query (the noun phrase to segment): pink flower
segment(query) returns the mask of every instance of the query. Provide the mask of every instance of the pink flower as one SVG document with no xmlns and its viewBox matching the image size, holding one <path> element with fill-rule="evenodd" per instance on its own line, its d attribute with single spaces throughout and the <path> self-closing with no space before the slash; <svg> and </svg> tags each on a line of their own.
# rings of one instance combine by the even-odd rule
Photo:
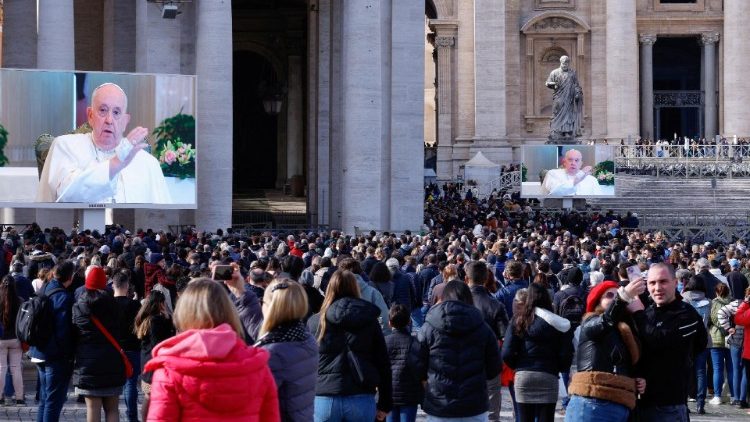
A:
<svg viewBox="0 0 750 422">
<path fill-rule="evenodd" d="M 164 160 L 166 164 L 170 165 L 174 163 L 174 162 L 177 158 L 175 151 L 171 151 L 166 151 L 164 154 Z"/>
</svg>

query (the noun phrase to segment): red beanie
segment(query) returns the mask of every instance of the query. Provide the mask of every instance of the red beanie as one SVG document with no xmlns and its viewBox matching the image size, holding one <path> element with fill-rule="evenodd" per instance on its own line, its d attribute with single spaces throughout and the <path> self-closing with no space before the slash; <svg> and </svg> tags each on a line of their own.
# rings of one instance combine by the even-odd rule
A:
<svg viewBox="0 0 750 422">
<path fill-rule="evenodd" d="M 92 266 L 88 271 L 85 281 L 85 288 L 91 290 L 102 290 L 106 288 L 107 278 L 104 271 L 101 267 L 97 266 Z"/>
<path fill-rule="evenodd" d="M 594 312 L 594 311 L 604 293 L 608 290 L 614 288 L 616 289 L 619 288 L 619 284 L 613 281 L 606 281 L 599 284 L 592 289 L 588 295 L 587 300 L 586 313 Z"/>
</svg>

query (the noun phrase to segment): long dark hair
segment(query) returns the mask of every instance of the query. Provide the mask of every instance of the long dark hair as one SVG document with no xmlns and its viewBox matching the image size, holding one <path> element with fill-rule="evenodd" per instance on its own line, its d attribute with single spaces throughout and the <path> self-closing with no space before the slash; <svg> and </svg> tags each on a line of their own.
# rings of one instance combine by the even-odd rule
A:
<svg viewBox="0 0 750 422">
<path fill-rule="evenodd" d="M 161 313 L 161 305 L 166 303 L 166 299 L 163 293 L 157 290 L 152 290 L 137 314 L 134 324 L 134 333 L 139 339 L 143 339 L 148 336 L 151 326 L 151 321 L 153 317 Z"/>
<path fill-rule="evenodd" d="M 515 334 L 522 337 L 528 332 L 528 329 L 534 321 L 534 310 L 536 307 L 552 311 L 552 304 L 549 293 L 544 287 L 535 283 L 533 283 L 528 286 L 526 299 L 521 307 L 521 312 L 514 315 L 514 320 L 513 322 Z"/>
<path fill-rule="evenodd" d="M 442 295 L 441 301 L 450 301 L 448 300 L 460 301 L 469 305 L 473 305 L 473 299 L 470 288 L 463 282 L 458 280 L 452 280 L 447 283 L 444 288 Z"/>
<path fill-rule="evenodd" d="M 16 293 L 15 281 L 13 277 L 7 274 L 0 283 L 0 303 L 2 306 L 2 311 L 0 315 L 2 319 L 2 325 L 5 330 L 15 330 L 15 319 L 20 305 L 20 301 Z"/>
</svg>

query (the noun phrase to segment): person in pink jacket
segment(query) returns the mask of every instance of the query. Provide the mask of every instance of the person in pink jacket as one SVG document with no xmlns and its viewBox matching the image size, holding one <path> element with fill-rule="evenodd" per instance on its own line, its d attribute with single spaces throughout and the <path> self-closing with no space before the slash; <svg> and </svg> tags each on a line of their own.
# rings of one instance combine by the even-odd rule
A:
<svg viewBox="0 0 750 422">
<path fill-rule="evenodd" d="M 269 353 L 262 349 L 246 345 L 243 339 L 245 334 L 237 313 L 224 289 L 218 282 L 208 279 L 198 279 L 191 282 L 179 298 L 173 318 L 179 334 L 157 345 L 145 369 L 154 371 L 151 389 L 151 397 L 147 421 L 276 421 L 280 419 L 276 385 L 268 365 Z"/>
</svg>

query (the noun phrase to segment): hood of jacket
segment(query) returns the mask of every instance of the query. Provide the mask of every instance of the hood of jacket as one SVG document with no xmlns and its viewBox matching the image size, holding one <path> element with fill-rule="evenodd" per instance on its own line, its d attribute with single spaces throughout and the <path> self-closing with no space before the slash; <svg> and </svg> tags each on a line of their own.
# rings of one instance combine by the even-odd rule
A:
<svg viewBox="0 0 750 422">
<path fill-rule="evenodd" d="M 33 261 L 37 261 L 54 260 L 54 255 L 48 252 L 44 252 L 34 251 L 29 257 L 29 259 Z"/>
<path fill-rule="evenodd" d="M 178 391 L 182 394 L 186 395 L 185 399 L 200 403 L 204 408 L 218 412 L 233 412 L 246 407 L 245 403 L 236 397 L 247 397 L 247 393 L 262 392 L 262 387 L 256 381 L 259 377 L 259 373 L 266 367 L 269 357 L 268 351 L 246 345 L 226 322 L 212 329 L 198 329 L 186 331 L 164 341 L 153 349 L 153 358 L 146 364 L 145 371 L 164 369 L 175 385 L 179 385 Z"/>
<path fill-rule="evenodd" d="M 483 317 L 477 308 L 460 301 L 449 300 L 438 304 L 428 311 L 427 322 L 437 329 L 453 335 L 462 335 L 476 330 L 478 326 L 484 323 Z"/>
<path fill-rule="evenodd" d="M 380 310 L 374 305 L 362 299 L 348 297 L 344 297 L 332 303 L 326 312 L 326 320 L 331 323 L 339 326 L 348 331 L 355 331 L 377 320 L 380 315 Z"/>
<path fill-rule="evenodd" d="M 710 301 L 706 298 L 705 292 L 695 291 L 683 292 L 684 300 L 688 301 L 692 305 L 696 307 L 702 307 L 710 305 Z"/>
<path fill-rule="evenodd" d="M 562 333 L 566 333 L 571 327 L 570 321 L 549 311 L 545 309 L 536 307 L 534 310 L 534 313 L 536 317 L 540 318 L 546 322 L 551 326 Z"/>
</svg>

